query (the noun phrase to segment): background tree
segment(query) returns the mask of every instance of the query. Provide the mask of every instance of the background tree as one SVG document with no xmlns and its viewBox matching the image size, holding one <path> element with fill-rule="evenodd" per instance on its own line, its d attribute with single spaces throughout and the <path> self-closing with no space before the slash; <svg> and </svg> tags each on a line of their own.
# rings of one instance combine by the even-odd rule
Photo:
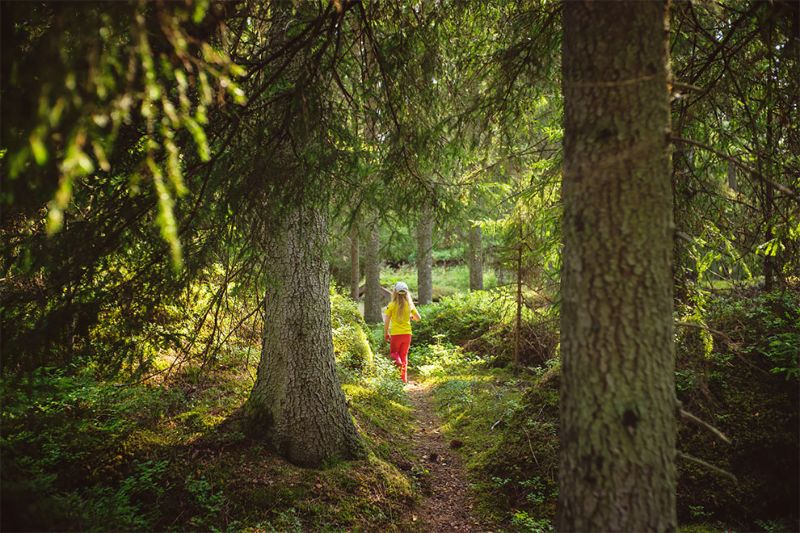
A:
<svg viewBox="0 0 800 533">
<path fill-rule="evenodd" d="M 350 295 L 352 299 L 357 300 L 360 298 L 360 280 L 361 278 L 359 244 L 359 230 L 357 222 L 354 222 L 350 233 Z"/>
<path fill-rule="evenodd" d="M 469 228 L 469 263 L 470 285 L 470 290 L 483 290 L 483 252 L 481 239 L 482 235 L 481 225 L 475 224 Z"/>
<path fill-rule="evenodd" d="M 434 221 L 433 208 L 426 204 L 420 211 L 416 228 L 417 234 L 417 258 L 416 262 L 417 270 L 417 279 L 418 287 L 417 294 L 418 302 L 421 306 L 432 302 L 432 296 L 433 236 Z"/>
<path fill-rule="evenodd" d="M 382 317 L 381 308 L 384 300 L 384 296 L 380 281 L 381 262 L 380 257 L 380 223 L 377 217 L 372 222 L 366 247 L 365 262 L 365 269 L 366 281 L 364 301 L 364 316 L 367 323 L 377 323 L 382 321 Z"/>
</svg>

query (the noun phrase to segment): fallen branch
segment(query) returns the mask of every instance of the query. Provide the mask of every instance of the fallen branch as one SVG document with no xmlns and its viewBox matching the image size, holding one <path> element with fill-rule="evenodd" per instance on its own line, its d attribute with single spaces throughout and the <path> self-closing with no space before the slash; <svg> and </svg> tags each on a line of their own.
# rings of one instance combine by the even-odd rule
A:
<svg viewBox="0 0 800 533">
<path fill-rule="evenodd" d="M 690 322 L 680 321 L 674 321 L 675 325 L 679 326 L 688 327 L 705 330 L 713 335 L 719 336 L 724 340 L 730 345 L 735 345 L 735 342 L 725 333 L 721 331 L 714 329 L 702 324 Z"/>
<path fill-rule="evenodd" d="M 679 413 L 682 419 L 683 419 L 696 424 L 706 429 L 719 439 L 728 444 L 731 444 L 731 440 L 723 433 L 718 429 L 689 412 L 679 407 Z"/>
<path fill-rule="evenodd" d="M 676 451 L 677 457 L 699 465 L 704 467 L 722 476 L 732 480 L 733 482 L 738 484 L 738 480 L 735 475 L 723 469 L 709 463 L 703 460 L 680 451 Z"/>
</svg>

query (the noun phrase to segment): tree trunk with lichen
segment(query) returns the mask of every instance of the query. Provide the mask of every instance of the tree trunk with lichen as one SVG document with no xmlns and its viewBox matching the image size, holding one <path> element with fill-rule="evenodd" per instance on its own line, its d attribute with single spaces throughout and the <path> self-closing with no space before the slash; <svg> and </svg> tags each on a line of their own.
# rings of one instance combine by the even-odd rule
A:
<svg viewBox="0 0 800 533">
<path fill-rule="evenodd" d="M 671 259 L 673 226 L 670 176 L 667 3 L 627 1 L 597 3 L 584 0 L 564 2 L 563 86 L 565 98 L 563 204 L 563 255 L 561 333 L 562 380 L 561 397 L 561 449 L 558 529 L 564 531 L 676 531 L 675 408 Z"/>
<path fill-rule="evenodd" d="M 364 315 L 365 321 L 369 324 L 382 322 L 382 317 L 381 310 L 383 299 L 383 294 L 380 283 L 380 259 L 379 255 L 380 247 L 380 237 L 378 220 L 375 216 L 366 246 L 365 263 L 365 276 Z"/>
<path fill-rule="evenodd" d="M 483 274 L 482 237 L 481 226 L 475 225 L 470 228 L 469 239 L 468 259 L 469 269 L 469 278 L 470 290 L 483 290 Z"/>
<path fill-rule="evenodd" d="M 432 246 L 432 236 L 434 223 L 433 216 L 433 209 L 429 206 L 425 206 L 420 214 L 420 218 L 417 227 L 417 262 L 416 260 L 418 283 L 418 304 L 423 305 L 428 304 L 432 302 L 432 267 L 433 263 Z"/>
<path fill-rule="evenodd" d="M 293 463 L 303 466 L 316 467 L 333 458 L 354 458 L 362 453 L 361 443 L 347 407 L 335 367 L 331 327 L 328 265 L 325 259 L 326 235 L 325 217 L 316 209 L 300 207 L 290 213 L 280 227 L 269 234 L 265 261 L 268 284 L 264 303 L 265 317 L 262 352 L 255 385 L 244 408 L 248 432 L 258 438 L 268 441 L 280 454 Z"/>
<path fill-rule="evenodd" d="M 327 240 L 327 224 L 324 199 L 299 195 L 287 202 L 286 208 L 278 213 L 265 212 L 265 231 L 262 239 L 266 284 L 262 352 L 255 383 L 243 410 L 245 430 L 253 437 L 271 444 L 285 459 L 302 466 L 317 467 L 334 458 L 348 459 L 363 455 L 362 445 L 348 409 L 336 370 L 332 337 Z M 307 53 L 297 53 L 281 73 L 279 82 L 291 88 L 280 104 L 265 110 L 260 125 L 269 137 L 278 140 L 270 148 L 269 158 L 260 170 L 275 175 L 285 174 L 296 178 L 309 172 L 308 155 L 314 161 L 325 148 L 324 136 L 319 128 L 316 91 L 321 90 L 322 79 L 309 79 L 306 69 Z M 298 4 L 282 1 L 273 5 L 273 17 L 268 39 L 277 50 L 288 40 L 287 27 L 296 22 Z M 285 117 L 292 117 L 287 131 Z"/>
</svg>

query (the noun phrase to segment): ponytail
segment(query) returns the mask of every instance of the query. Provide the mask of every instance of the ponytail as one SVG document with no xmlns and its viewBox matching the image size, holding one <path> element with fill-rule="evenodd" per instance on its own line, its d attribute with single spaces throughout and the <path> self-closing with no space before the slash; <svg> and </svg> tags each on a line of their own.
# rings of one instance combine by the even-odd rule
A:
<svg viewBox="0 0 800 533">
<path fill-rule="evenodd" d="M 393 291 L 392 299 L 398 312 L 402 312 L 407 304 L 409 299 L 408 293 L 404 293 Z"/>
</svg>

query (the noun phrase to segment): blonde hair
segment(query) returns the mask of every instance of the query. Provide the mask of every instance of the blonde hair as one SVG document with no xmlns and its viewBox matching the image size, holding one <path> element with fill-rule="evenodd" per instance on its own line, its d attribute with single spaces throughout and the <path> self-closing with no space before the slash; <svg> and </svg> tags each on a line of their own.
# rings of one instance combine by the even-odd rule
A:
<svg viewBox="0 0 800 533">
<path fill-rule="evenodd" d="M 408 302 L 410 298 L 410 294 L 408 291 L 404 292 L 400 292 L 393 290 L 392 296 L 392 300 L 395 304 L 396 308 L 398 312 L 402 312 L 405 306 Z"/>
</svg>

